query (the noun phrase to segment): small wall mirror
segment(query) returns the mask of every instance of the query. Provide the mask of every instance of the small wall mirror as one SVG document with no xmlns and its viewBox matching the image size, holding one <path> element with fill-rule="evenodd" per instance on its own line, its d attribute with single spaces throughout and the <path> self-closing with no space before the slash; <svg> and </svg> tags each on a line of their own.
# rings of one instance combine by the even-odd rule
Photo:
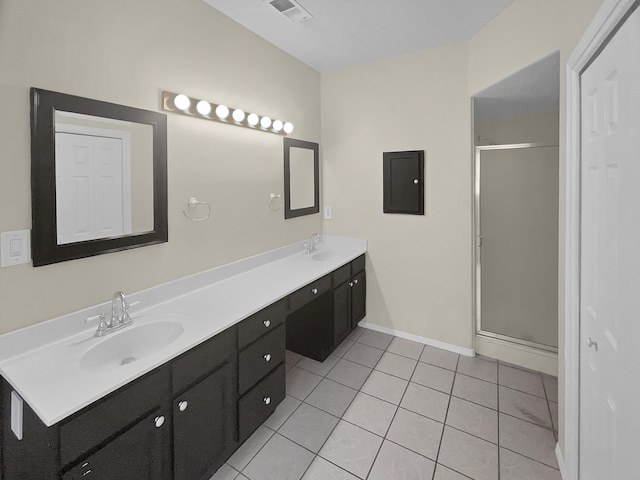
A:
<svg viewBox="0 0 640 480">
<path fill-rule="evenodd" d="M 167 208 L 166 116 L 160 113 L 54 92 L 31 88 L 32 168 L 32 255 L 34 266 L 38 266 L 168 241 Z"/>
<path fill-rule="evenodd" d="M 286 138 L 284 140 L 285 218 L 290 218 L 317 213 L 319 212 L 319 144 L 295 139 Z"/>
</svg>

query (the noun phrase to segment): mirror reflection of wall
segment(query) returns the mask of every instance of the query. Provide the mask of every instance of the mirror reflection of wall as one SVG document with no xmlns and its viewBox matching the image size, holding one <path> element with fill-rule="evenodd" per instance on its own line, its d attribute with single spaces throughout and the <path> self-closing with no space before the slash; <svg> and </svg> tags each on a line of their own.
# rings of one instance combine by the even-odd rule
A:
<svg viewBox="0 0 640 480">
<path fill-rule="evenodd" d="M 315 193 L 314 170 L 314 151 L 305 148 L 291 147 L 289 153 L 290 157 L 290 205 L 291 209 L 296 209 L 312 207 L 314 204 Z"/>
<path fill-rule="evenodd" d="M 56 187 L 57 244 L 61 245 L 75 242 L 149 232 L 153 230 L 153 131 L 151 125 L 140 124 L 61 111 L 55 112 L 56 149 L 55 157 Z"/>
</svg>

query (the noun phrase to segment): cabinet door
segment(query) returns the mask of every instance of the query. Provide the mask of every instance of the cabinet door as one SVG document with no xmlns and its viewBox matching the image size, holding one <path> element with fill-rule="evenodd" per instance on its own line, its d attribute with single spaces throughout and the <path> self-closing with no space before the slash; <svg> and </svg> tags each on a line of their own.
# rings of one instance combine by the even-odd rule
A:
<svg viewBox="0 0 640 480">
<path fill-rule="evenodd" d="M 406 151 L 404 152 L 384 152 L 383 157 L 383 213 L 399 213 L 419 215 L 424 215 L 424 151 Z"/>
<path fill-rule="evenodd" d="M 364 271 L 362 271 L 353 278 L 351 292 L 351 328 L 355 328 L 358 322 L 364 318 L 366 313 L 366 276 Z"/>
<path fill-rule="evenodd" d="M 338 346 L 342 341 L 351 331 L 351 286 L 352 282 L 349 281 L 335 288 L 333 292 L 334 311 L 333 324 L 333 334 L 334 348 Z"/>
<path fill-rule="evenodd" d="M 159 409 L 117 437 L 105 446 L 84 460 L 63 475 L 61 480 L 171 480 L 170 457 L 170 423 L 166 413 Z"/>
<path fill-rule="evenodd" d="M 227 458 L 235 448 L 237 408 L 235 388 L 235 378 L 236 362 L 226 364 L 190 389 L 175 398 L 173 407 L 174 423 L 174 480 L 198 480 L 212 474 Z"/>
</svg>

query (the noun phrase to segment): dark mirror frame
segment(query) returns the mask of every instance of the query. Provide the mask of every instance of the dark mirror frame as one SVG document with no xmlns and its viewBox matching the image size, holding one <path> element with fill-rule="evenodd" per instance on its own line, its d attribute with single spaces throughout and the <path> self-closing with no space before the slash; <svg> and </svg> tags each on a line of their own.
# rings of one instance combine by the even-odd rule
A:
<svg viewBox="0 0 640 480">
<path fill-rule="evenodd" d="M 167 124 L 166 115 L 160 113 L 66 94 L 35 88 L 30 89 L 31 108 L 31 177 L 32 223 L 31 238 L 32 258 L 34 267 L 161 243 L 168 242 L 167 198 Z M 154 227 L 152 231 L 110 238 L 93 240 L 57 245 L 55 151 L 55 111 L 61 111 L 150 125 L 153 130 L 153 205 Z"/>
<path fill-rule="evenodd" d="M 290 138 L 284 138 L 284 218 L 287 219 L 307 215 L 314 214 L 319 212 L 319 144 Z M 295 209 L 291 209 L 291 187 L 290 182 L 291 178 L 290 159 L 290 149 L 292 147 L 312 150 L 314 153 L 314 204 L 309 207 Z"/>
</svg>

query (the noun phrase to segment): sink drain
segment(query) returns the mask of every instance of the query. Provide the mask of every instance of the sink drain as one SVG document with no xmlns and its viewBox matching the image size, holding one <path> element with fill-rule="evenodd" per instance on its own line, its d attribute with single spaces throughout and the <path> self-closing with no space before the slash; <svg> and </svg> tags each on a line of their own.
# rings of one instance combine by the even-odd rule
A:
<svg viewBox="0 0 640 480">
<path fill-rule="evenodd" d="M 136 359 L 137 358 L 131 356 L 125 358 L 121 361 L 121 365 L 124 365 L 129 364 L 135 361 Z"/>
</svg>

